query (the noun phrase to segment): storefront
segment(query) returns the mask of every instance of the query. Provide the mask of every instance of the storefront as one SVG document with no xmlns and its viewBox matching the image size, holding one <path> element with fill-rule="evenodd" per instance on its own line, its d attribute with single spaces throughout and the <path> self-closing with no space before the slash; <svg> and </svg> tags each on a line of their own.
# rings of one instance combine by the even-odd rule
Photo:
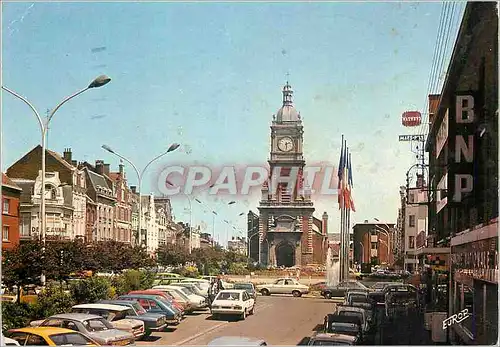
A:
<svg viewBox="0 0 500 347">
<path fill-rule="evenodd" d="M 498 225 L 495 219 L 491 224 L 479 227 L 456 236 L 451 240 L 452 252 L 452 289 L 450 299 L 450 309 L 449 314 L 455 314 L 467 308 L 470 317 L 453 327 L 451 337 L 452 342 L 463 344 L 494 344 L 498 338 L 498 236 L 497 231 Z"/>
</svg>

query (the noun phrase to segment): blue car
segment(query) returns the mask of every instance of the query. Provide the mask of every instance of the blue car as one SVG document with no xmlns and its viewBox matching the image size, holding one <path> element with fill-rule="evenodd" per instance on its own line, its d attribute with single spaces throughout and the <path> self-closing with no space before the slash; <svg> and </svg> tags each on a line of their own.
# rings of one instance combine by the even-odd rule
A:
<svg viewBox="0 0 500 347">
<path fill-rule="evenodd" d="M 167 324 L 177 325 L 181 322 L 182 318 L 182 313 L 165 300 L 160 296 L 154 295 L 129 294 L 118 297 L 120 298 L 117 299 L 121 300 L 138 301 L 141 306 L 149 313 L 159 313 L 165 315 L 167 319 Z"/>
</svg>

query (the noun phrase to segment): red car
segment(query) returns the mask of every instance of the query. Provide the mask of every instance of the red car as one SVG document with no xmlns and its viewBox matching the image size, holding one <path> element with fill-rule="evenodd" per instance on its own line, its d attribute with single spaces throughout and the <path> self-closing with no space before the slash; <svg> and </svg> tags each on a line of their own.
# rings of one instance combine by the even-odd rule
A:
<svg viewBox="0 0 500 347">
<path fill-rule="evenodd" d="M 127 294 L 131 295 L 134 294 L 151 295 L 155 295 L 160 296 L 166 300 L 174 307 L 177 309 L 184 315 L 184 310 L 183 306 L 179 303 L 169 294 L 165 292 L 157 290 L 152 289 L 148 289 L 146 290 L 142 290 L 132 291 Z"/>
</svg>

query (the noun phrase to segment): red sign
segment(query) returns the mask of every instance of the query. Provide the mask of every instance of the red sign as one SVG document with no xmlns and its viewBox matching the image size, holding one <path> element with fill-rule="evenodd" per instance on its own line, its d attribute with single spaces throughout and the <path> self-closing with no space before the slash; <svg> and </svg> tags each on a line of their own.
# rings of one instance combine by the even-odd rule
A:
<svg viewBox="0 0 500 347">
<path fill-rule="evenodd" d="M 403 113 L 402 118 L 402 125 L 406 127 L 413 127 L 418 126 L 421 124 L 422 120 L 422 116 L 420 112 L 416 111 L 408 111 Z"/>
</svg>

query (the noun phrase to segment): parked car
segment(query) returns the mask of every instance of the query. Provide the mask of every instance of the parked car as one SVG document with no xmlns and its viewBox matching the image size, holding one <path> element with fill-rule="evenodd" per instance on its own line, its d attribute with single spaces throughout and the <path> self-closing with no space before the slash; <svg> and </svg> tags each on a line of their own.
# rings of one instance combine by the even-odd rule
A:
<svg viewBox="0 0 500 347">
<path fill-rule="evenodd" d="M 13 329 L 9 330 L 6 335 L 7 335 L 13 340 L 17 342 L 17 345 L 24 346 L 84 346 L 82 345 L 91 346 L 100 346 L 98 342 L 79 332 L 69 329 L 53 327 L 25 327 L 27 328 Z"/>
<path fill-rule="evenodd" d="M 192 291 L 189 284 L 183 285 L 179 285 L 179 283 L 175 284 L 170 285 L 177 288 L 192 300 L 193 302 L 198 303 L 198 309 L 206 308 L 208 306 L 208 302 L 207 298 L 201 295 L 199 295 Z"/>
<path fill-rule="evenodd" d="M 129 307 L 131 310 L 129 310 L 130 317 L 140 320 L 144 322 L 145 332 L 144 338 L 145 337 L 149 336 L 152 332 L 161 331 L 167 327 L 167 317 L 163 314 L 158 313 L 148 312 L 142 307 L 138 301 L 120 300 L 103 300 L 98 303 L 118 305 Z M 132 311 L 134 313 L 132 316 Z"/>
<path fill-rule="evenodd" d="M 177 303 L 181 304 L 184 309 L 184 313 L 189 313 L 194 311 L 195 309 L 195 305 L 191 302 L 190 298 L 185 295 L 185 294 L 178 290 L 178 288 L 172 286 L 172 287 L 165 285 L 161 285 L 157 286 L 153 286 L 152 290 L 156 290 L 164 292 L 170 295 L 174 298 Z"/>
<path fill-rule="evenodd" d="M 166 316 L 167 324 L 172 325 L 177 325 L 182 321 L 182 316 L 180 312 L 171 306 L 169 304 L 167 301 L 163 300 L 161 296 L 153 295 L 128 294 L 128 295 L 119 296 L 118 300 L 129 300 L 138 301 L 141 306 L 148 312 L 164 314 Z"/>
<path fill-rule="evenodd" d="M 346 280 L 348 281 L 343 281 L 338 283 L 337 285 L 325 287 L 321 292 L 321 296 L 326 297 L 324 298 L 330 299 L 334 297 L 345 297 L 346 292 L 351 289 L 367 290 L 368 288 L 360 282 L 351 280 Z"/>
<path fill-rule="evenodd" d="M 174 299 L 172 295 L 166 292 L 158 290 L 150 289 L 146 289 L 148 290 L 142 290 L 132 291 L 127 294 L 153 295 L 157 295 L 161 296 L 166 300 L 174 307 L 181 312 L 182 315 L 184 315 L 184 307 L 178 302 Z"/>
<path fill-rule="evenodd" d="M 370 324 L 374 323 L 375 319 L 375 313 L 373 301 L 370 299 L 366 293 L 354 292 L 349 293 L 344 304 L 348 306 L 363 308 L 366 312 L 368 323 Z"/>
<path fill-rule="evenodd" d="M 194 283 L 198 285 L 203 292 L 208 293 L 209 287 L 210 287 L 210 283 L 208 280 L 200 279 L 199 279 L 186 278 L 179 282 L 180 283 Z"/>
<path fill-rule="evenodd" d="M 177 286 L 156 286 L 152 289 L 166 290 L 173 295 L 177 295 L 179 297 L 183 297 L 189 303 L 192 310 L 197 310 L 202 309 L 208 306 L 207 300 L 204 298 L 190 293 L 186 288 Z"/>
<path fill-rule="evenodd" d="M 364 336 L 362 327 L 363 327 L 362 319 L 358 316 L 350 316 L 335 314 L 329 314 L 325 316 L 323 331 L 325 333 L 335 333 L 349 335 L 356 337 L 357 344 L 363 342 L 363 338 Z"/>
<path fill-rule="evenodd" d="M 238 289 L 247 291 L 248 294 L 255 300 L 257 300 L 257 292 L 255 287 L 254 284 L 249 282 L 250 283 L 235 283 L 234 285 L 234 289 Z"/>
<path fill-rule="evenodd" d="M 136 339 L 132 333 L 116 329 L 105 319 L 97 315 L 74 313 L 70 313 L 68 314 L 62 314 L 54 315 L 42 321 L 31 322 L 30 326 L 53 327 L 70 329 L 81 333 L 88 336 L 102 345 L 133 345 Z"/>
<path fill-rule="evenodd" d="M 369 297 L 378 305 L 384 304 L 385 294 L 384 290 L 387 286 L 392 285 L 401 285 L 404 283 L 386 282 L 377 282 L 369 288 L 370 290 Z"/>
<path fill-rule="evenodd" d="M 310 339 L 308 345 L 332 346 L 335 345 L 356 345 L 357 341 L 355 336 L 333 333 L 315 333 Z"/>
<path fill-rule="evenodd" d="M 252 338 L 240 336 L 221 336 L 223 337 L 218 337 L 211 341 L 206 345 L 210 346 L 267 346 L 267 344 L 263 339 Z"/>
<path fill-rule="evenodd" d="M 142 338 L 145 334 L 144 321 L 135 319 L 135 315 L 129 313 L 133 310 L 125 306 L 114 305 L 112 304 L 95 303 L 93 304 L 81 304 L 73 306 L 71 312 L 74 313 L 80 313 L 98 315 L 110 322 L 114 328 L 132 333 L 136 339 Z"/>
<path fill-rule="evenodd" d="M 360 321 L 361 319 L 363 335 L 367 333 L 370 329 L 370 326 L 368 320 L 367 313 L 364 309 L 356 307 L 340 305 L 337 305 L 337 308 L 335 313 L 339 315 L 359 317 Z"/>
<path fill-rule="evenodd" d="M 282 278 L 277 280 L 271 284 L 267 284 L 257 285 L 256 289 L 263 295 L 280 294 L 291 294 L 295 297 L 299 297 L 305 294 L 309 293 L 309 287 L 300 283 L 294 279 L 286 278 Z"/>
<path fill-rule="evenodd" d="M 176 286 L 188 288 L 191 292 L 206 299 L 208 296 L 208 289 L 207 291 L 203 291 L 198 284 L 194 283 L 182 282 L 178 282 L 180 283 L 173 283 L 172 286 Z"/>
<path fill-rule="evenodd" d="M 230 290 L 223 290 L 218 293 L 212 303 L 211 310 L 212 315 L 216 318 L 221 315 L 239 315 L 244 321 L 248 314 L 254 314 L 255 310 L 255 300 L 249 296 L 245 290 L 240 290 L 232 289 Z"/>
<path fill-rule="evenodd" d="M 20 346 L 20 345 L 16 340 L 6 337 L 2 334 L 0 337 L 0 346 Z"/>
</svg>

